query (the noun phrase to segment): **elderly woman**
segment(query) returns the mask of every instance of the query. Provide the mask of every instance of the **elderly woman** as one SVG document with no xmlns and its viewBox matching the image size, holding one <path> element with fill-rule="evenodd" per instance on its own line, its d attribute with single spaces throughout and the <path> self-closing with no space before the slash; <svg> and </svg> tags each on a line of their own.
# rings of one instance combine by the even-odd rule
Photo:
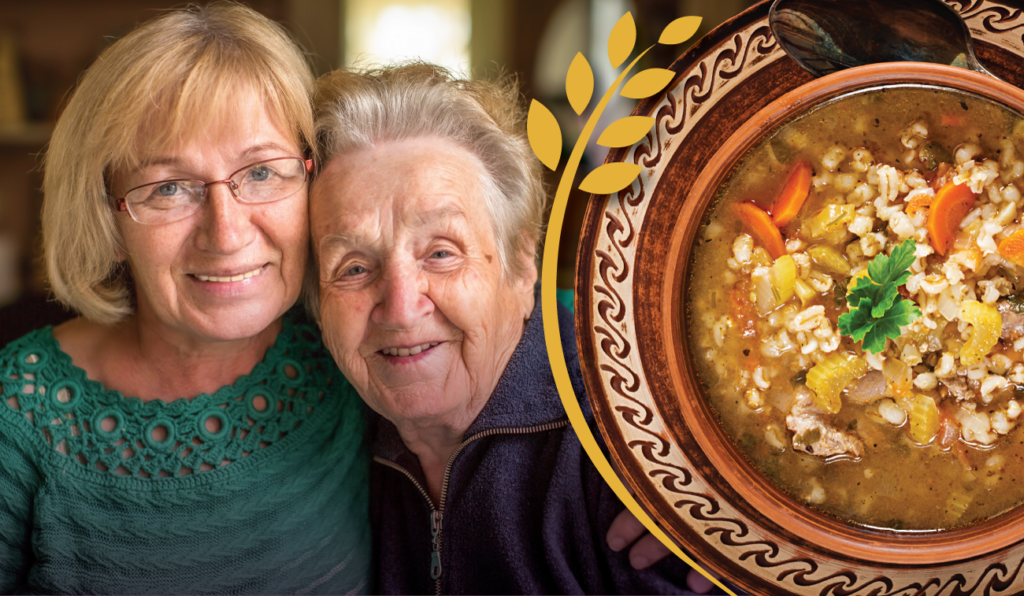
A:
<svg viewBox="0 0 1024 596">
<path fill-rule="evenodd" d="M 311 194 L 311 228 L 320 279 L 318 309 L 324 340 L 340 368 L 377 416 L 372 422 L 371 520 L 374 525 L 376 572 L 383 593 L 632 593 L 679 592 L 688 568 L 674 557 L 644 571 L 633 570 L 625 554 L 607 548 L 604 535 L 621 506 L 584 453 L 567 422 L 549 367 L 537 297 L 535 256 L 542 225 L 545 196 L 539 169 L 526 141 L 514 87 L 452 80 L 442 69 L 416 64 L 360 74 L 336 72 L 321 80 L 315 98 L 318 139 L 325 163 Z M 570 314 L 561 312 L 560 325 L 575 387 L 585 406 Z"/>
<path fill-rule="evenodd" d="M 239 4 L 219 4 L 163 14 L 111 45 L 83 77 L 54 131 L 45 163 L 43 226 L 48 273 L 56 298 L 82 315 L 62 326 L 34 331 L 0 350 L 0 591 L 7 593 L 341 593 L 366 590 L 369 565 L 369 526 L 366 510 L 368 456 L 362 446 L 362 405 L 322 347 L 316 330 L 295 305 L 300 294 L 308 253 L 307 190 L 313 122 L 309 95 L 314 81 L 302 54 L 281 27 Z"/>
</svg>

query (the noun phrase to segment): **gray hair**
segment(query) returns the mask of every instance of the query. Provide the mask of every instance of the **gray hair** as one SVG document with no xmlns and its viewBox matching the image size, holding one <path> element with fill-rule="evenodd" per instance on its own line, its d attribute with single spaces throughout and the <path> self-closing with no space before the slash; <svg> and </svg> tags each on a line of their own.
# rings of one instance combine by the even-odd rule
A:
<svg viewBox="0 0 1024 596">
<path fill-rule="evenodd" d="M 506 77 L 498 82 L 458 80 L 446 68 L 415 62 L 357 72 L 338 70 L 318 79 L 314 96 L 315 131 L 319 152 L 324 164 L 341 155 L 387 142 L 421 138 L 438 138 L 454 142 L 477 157 L 483 167 L 483 195 L 497 241 L 500 262 L 506 276 L 515 276 L 523 270 L 522 256 L 536 257 L 538 243 L 541 237 L 546 196 L 540 164 L 533 154 L 527 139 L 524 114 L 515 81 Z M 307 291 L 317 287 L 315 265 L 311 260 L 312 269 Z M 315 302 L 315 293 L 309 292 L 310 303 Z M 309 304 L 315 315 L 319 305 Z"/>
</svg>

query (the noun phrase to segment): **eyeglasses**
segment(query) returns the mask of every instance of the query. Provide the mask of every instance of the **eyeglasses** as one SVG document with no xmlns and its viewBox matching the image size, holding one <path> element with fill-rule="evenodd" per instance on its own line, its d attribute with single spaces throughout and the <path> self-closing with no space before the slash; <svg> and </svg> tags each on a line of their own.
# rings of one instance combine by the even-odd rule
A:
<svg viewBox="0 0 1024 596">
<path fill-rule="evenodd" d="M 136 222 L 149 225 L 171 223 L 190 216 L 203 206 L 210 186 L 222 183 L 226 184 L 236 199 L 246 204 L 259 204 L 270 203 L 290 197 L 302 188 L 313 168 L 313 160 L 294 157 L 283 157 L 263 161 L 248 165 L 235 172 L 227 179 L 209 182 L 191 179 L 170 179 L 145 184 L 131 189 L 121 198 L 112 197 L 117 211 L 127 211 Z"/>
</svg>

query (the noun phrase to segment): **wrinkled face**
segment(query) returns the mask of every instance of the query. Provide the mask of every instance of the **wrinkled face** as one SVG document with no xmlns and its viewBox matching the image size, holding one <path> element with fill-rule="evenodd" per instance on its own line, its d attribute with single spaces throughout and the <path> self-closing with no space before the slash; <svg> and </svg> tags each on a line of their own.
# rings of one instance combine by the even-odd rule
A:
<svg viewBox="0 0 1024 596">
<path fill-rule="evenodd" d="M 135 286 L 140 320 L 200 342 L 234 340 L 254 337 L 269 326 L 295 303 L 300 291 L 307 254 L 307 187 L 284 200 L 263 204 L 245 204 L 236 200 L 225 183 L 209 187 L 205 204 L 197 212 L 178 222 L 148 226 L 135 222 L 126 211 L 115 214 L 124 239 L 125 254 Z M 137 170 L 111 174 L 111 195 L 119 196 L 132 187 L 167 179 L 224 180 L 244 166 L 273 157 L 302 156 L 297 138 L 271 116 L 256 93 L 239 92 L 231 119 L 193 141 L 144 154 L 142 166 Z"/>
<path fill-rule="evenodd" d="M 421 426 L 452 423 L 468 426 L 490 396 L 522 334 L 523 324 L 533 309 L 533 284 L 537 275 L 530 255 L 524 258 L 525 273 L 513 280 L 503 275 L 492 225 L 480 191 L 481 164 L 471 153 L 447 141 L 427 138 L 395 142 L 331 159 L 317 179 L 312 192 L 311 216 L 314 247 L 319 257 L 321 325 L 325 342 L 341 369 L 371 407 L 397 424 L 410 423 Z"/>
</svg>

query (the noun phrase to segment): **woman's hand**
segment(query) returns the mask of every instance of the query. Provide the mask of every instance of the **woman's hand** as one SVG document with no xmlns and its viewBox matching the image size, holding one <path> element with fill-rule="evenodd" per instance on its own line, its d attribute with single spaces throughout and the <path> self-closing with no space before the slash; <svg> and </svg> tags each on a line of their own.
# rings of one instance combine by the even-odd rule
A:
<svg viewBox="0 0 1024 596">
<path fill-rule="evenodd" d="M 630 562 L 634 569 L 644 569 L 663 559 L 672 552 L 653 535 L 649 533 L 643 525 L 628 509 L 624 509 L 612 522 L 606 537 L 609 547 L 617 553 L 632 544 L 629 554 Z"/>
<path fill-rule="evenodd" d="M 645 569 L 670 555 L 671 551 L 654 536 L 648 532 L 643 525 L 628 509 L 624 509 L 613 521 L 606 536 L 607 543 L 613 551 L 618 552 L 631 545 L 629 556 L 632 567 L 639 570 Z M 706 594 L 714 587 L 713 583 L 696 570 L 692 569 L 688 572 L 686 582 L 689 589 L 699 594 Z"/>
</svg>

